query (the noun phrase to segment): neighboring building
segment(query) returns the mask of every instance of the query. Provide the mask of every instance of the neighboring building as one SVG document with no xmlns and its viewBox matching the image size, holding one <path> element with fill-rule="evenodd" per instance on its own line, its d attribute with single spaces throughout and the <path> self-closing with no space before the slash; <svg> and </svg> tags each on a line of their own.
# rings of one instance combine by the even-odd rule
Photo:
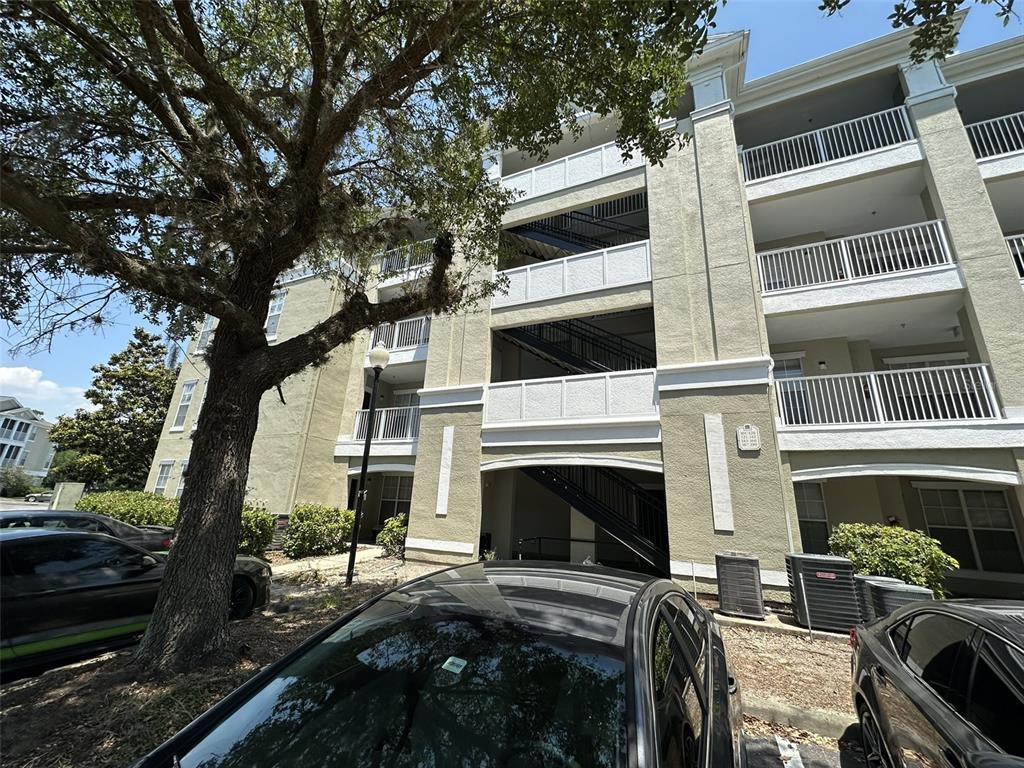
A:
<svg viewBox="0 0 1024 768">
<path fill-rule="evenodd" d="M 620 158 L 613 119 L 594 118 L 580 140 L 565 139 L 542 164 L 510 150 L 488 161 L 495 182 L 523 193 L 506 214 L 505 238 L 519 251 L 504 295 L 457 317 L 412 318 L 367 334 L 284 387 L 286 405 L 267 392 L 253 456 L 252 493 L 282 513 L 298 500 L 352 503 L 347 484 L 358 471 L 371 373 L 364 354 L 378 340 L 391 348 L 375 431 L 366 527 L 373 531 L 390 515 L 410 509 L 407 558 L 442 563 L 471 559 L 492 548 L 502 557 L 536 556 L 640 563 L 679 578 L 712 582 L 716 551 L 739 550 L 759 554 L 766 587 L 784 588 L 786 551 L 824 551 L 831 526 L 845 521 L 890 522 L 929 532 L 962 564 L 949 586 L 962 593 L 1024 596 L 1024 289 L 1024 48 L 1017 39 L 916 67 L 908 65 L 910 32 L 899 32 L 751 82 L 743 82 L 748 33 L 718 34 L 687 68 L 693 89 L 663 127 L 692 137 L 658 166 Z M 203 372 L 186 361 L 149 483 L 172 495 L 202 392 Z M 288 286 L 278 333 L 283 337 L 307 327 L 332 306 L 327 284 L 310 279 Z M 400 249 L 383 255 L 382 298 L 418 275 L 421 249 Z M 192 380 L 191 403 L 181 391 Z"/>
<path fill-rule="evenodd" d="M 0 467 L 15 467 L 21 469 L 31 476 L 37 484 L 46 476 L 57 448 L 50 441 L 48 435 L 52 425 L 42 418 L 42 412 L 23 406 L 16 397 L 0 395 Z"/>
</svg>

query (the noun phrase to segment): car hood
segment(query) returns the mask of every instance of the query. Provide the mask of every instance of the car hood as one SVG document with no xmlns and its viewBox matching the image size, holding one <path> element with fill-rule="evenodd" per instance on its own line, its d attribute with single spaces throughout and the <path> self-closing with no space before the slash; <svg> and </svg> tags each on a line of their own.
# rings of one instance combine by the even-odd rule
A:
<svg viewBox="0 0 1024 768">
<path fill-rule="evenodd" d="M 243 573 L 255 575 L 265 574 L 270 577 L 271 573 L 270 564 L 258 557 L 247 555 L 237 555 L 235 559 L 235 566 L 234 571 L 237 573 Z"/>
</svg>

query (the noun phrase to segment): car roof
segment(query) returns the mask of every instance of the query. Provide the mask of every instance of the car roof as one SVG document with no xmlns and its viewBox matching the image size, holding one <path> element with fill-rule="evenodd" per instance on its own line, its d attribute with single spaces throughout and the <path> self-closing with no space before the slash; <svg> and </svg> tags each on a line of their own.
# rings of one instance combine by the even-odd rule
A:
<svg viewBox="0 0 1024 768">
<path fill-rule="evenodd" d="M 73 532 L 41 528 L 6 528 L 0 530 L 0 542 L 41 537 L 46 536 L 55 536 L 66 535 Z"/>
<path fill-rule="evenodd" d="M 10 509 L 0 510 L 0 519 L 15 516 L 19 517 L 32 516 L 60 516 L 64 515 L 85 516 L 102 516 L 89 512 L 84 512 L 73 510 L 48 510 L 33 508 L 35 509 Z"/>
<path fill-rule="evenodd" d="M 984 627 L 1001 634 L 1009 635 L 1019 640 L 1024 634 L 1024 600 L 966 599 L 955 600 L 943 601 L 942 605 L 956 614 L 961 615 Z"/>
<path fill-rule="evenodd" d="M 441 571 L 399 587 L 384 598 L 400 601 L 413 610 L 419 606 L 465 615 L 481 615 L 527 625 L 532 630 L 568 634 L 615 646 L 624 647 L 630 609 L 645 586 L 656 579 L 646 575 L 601 566 L 540 561 L 481 561 Z"/>
</svg>

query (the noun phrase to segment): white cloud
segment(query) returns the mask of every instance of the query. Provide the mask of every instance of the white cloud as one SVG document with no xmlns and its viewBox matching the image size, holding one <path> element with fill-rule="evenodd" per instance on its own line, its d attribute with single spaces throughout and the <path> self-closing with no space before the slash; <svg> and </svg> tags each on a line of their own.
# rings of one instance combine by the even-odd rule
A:
<svg viewBox="0 0 1024 768">
<path fill-rule="evenodd" d="M 25 366 L 0 366 L 0 394 L 16 397 L 26 407 L 43 411 L 47 420 L 54 421 L 58 415 L 71 414 L 79 407 L 92 407 L 84 398 L 84 388 L 72 386 L 65 386 L 44 378 L 43 371 Z"/>
</svg>

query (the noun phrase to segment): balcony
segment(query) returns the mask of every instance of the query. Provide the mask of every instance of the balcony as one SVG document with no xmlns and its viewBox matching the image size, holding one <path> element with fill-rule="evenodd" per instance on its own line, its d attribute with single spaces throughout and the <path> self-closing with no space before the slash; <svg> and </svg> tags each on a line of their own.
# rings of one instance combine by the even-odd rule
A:
<svg viewBox="0 0 1024 768">
<path fill-rule="evenodd" d="M 378 266 L 382 279 L 382 287 L 401 283 L 417 278 L 432 260 L 434 239 L 432 238 L 382 252 L 378 258 Z"/>
<path fill-rule="evenodd" d="M 1012 153 L 1024 151 L 1024 112 L 1019 112 L 971 124 L 965 126 L 976 158 L 982 160 Z"/>
<path fill-rule="evenodd" d="M 1024 287 L 1024 234 L 1019 234 L 1005 238 L 1006 245 L 1014 262 L 1022 287 Z"/>
<path fill-rule="evenodd" d="M 374 329 L 371 335 L 367 351 L 381 344 L 392 353 L 391 365 L 425 360 L 427 345 L 429 341 L 431 321 L 431 317 L 417 317 L 379 326 Z"/>
<path fill-rule="evenodd" d="M 746 181 L 750 182 L 859 155 L 913 140 L 914 135 L 905 107 L 901 106 L 761 145 L 742 149 L 741 160 Z"/>
<path fill-rule="evenodd" d="M 501 184 L 506 189 L 519 193 L 519 201 L 555 192 L 617 174 L 630 169 L 643 166 L 646 161 L 638 154 L 627 161 L 622 158 L 621 149 L 612 141 L 529 169 L 502 177 Z"/>
<path fill-rule="evenodd" d="M 962 288 L 942 222 L 932 221 L 923 223 L 792 247 L 757 253 L 762 294 L 765 298 L 765 314 L 825 307 L 861 301 L 882 300 Z M 819 288 L 820 297 L 808 296 L 807 292 Z M 926 270 L 928 277 L 919 276 Z"/>
<path fill-rule="evenodd" d="M 868 424 L 903 425 L 926 422 L 981 421 L 1000 419 L 1001 415 L 987 365 L 971 364 L 861 373 L 785 378 L 775 380 L 781 422 L 784 427 L 811 425 L 851 425 Z"/>
<path fill-rule="evenodd" d="M 374 419 L 373 441 L 410 441 L 418 438 L 420 417 L 420 410 L 418 406 L 405 406 L 401 407 L 377 408 Z M 368 422 L 369 410 L 358 410 L 356 414 L 354 434 L 354 440 L 365 441 Z"/>
<path fill-rule="evenodd" d="M 497 273 L 508 278 L 508 286 L 504 293 L 494 295 L 492 299 L 493 309 L 564 297 L 650 281 L 651 271 L 649 240 L 620 246 L 597 250 L 507 270 Z"/>
</svg>

